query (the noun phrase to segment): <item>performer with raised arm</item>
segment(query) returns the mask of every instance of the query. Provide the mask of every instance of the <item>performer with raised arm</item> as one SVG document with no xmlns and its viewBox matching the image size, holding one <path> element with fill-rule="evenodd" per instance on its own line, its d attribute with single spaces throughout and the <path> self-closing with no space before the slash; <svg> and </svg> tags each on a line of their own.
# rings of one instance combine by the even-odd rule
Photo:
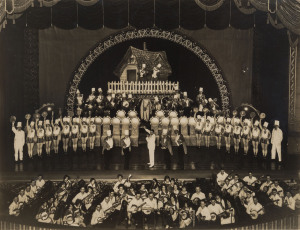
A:
<svg viewBox="0 0 300 230">
<path fill-rule="evenodd" d="M 89 117 L 89 135 L 88 133 L 89 145 L 90 151 L 94 149 L 95 139 L 96 135 L 96 131 L 95 118 L 93 118 Z"/>
<path fill-rule="evenodd" d="M 203 134 L 205 138 L 205 143 L 207 148 L 211 147 L 210 146 L 210 144 L 211 132 L 213 131 L 214 127 L 212 121 L 215 120 L 211 117 L 209 115 L 206 119 L 206 121 L 204 127 Z"/>
<path fill-rule="evenodd" d="M 188 154 L 187 153 L 187 148 L 186 144 L 185 139 L 181 133 L 179 131 L 177 127 L 175 128 L 174 129 L 175 139 L 175 143 L 178 148 L 178 164 L 180 168 L 180 169 L 184 170 L 184 155 Z"/>
<path fill-rule="evenodd" d="M 266 159 L 268 151 L 269 140 L 271 139 L 271 134 L 269 130 L 267 129 L 268 125 L 268 122 L 264 122 L 263 128 L 260 123 L 261 132 L 260 139 L 262 150 L 263 158 Z"/>
<path fill-rule="evenodd" d="M 19 216 L 20 212 L 20 207 L 21 209 L 17 195 L 15 198 L 14 196 L 13 202 L 10 204 L 9 209 L 9 215 L 14 216 Z"/>
<path fill-rule="evenodd" d="M 26 141 L 28 149 L 28 153 L 30 160 L 33 156 L 33 150 L 35 143 L 34 139 L 36 134 L 36 131 L 34 127 L 35 124 L 34 121 L 31 121 L 29 126 L 29 120 L 28 118 L 26 122 L 26 126 L 27 136 Z"/>
<path fill-rule="evenodd" d="M 260 132 L 261 132 L 259 128 L 259 126 L 258 128 L 260 122 L 257 119 L 254 124 L 251 132 L 252 140 L 253 152 L 255 157 L 257 157 L 258 151 L 258 145 L 260 137 Z"/>
<path fill-rule="evenodd" d="M 195 128 L 196 136 L 196 140 L 198 149 L 199 148 L 201 147 L 202 135 L 205 122 L 205 117 L 201 117 L 201 115 L 200 115 L 196 113 L 195 112 L 194 118 L 195 116 L 196 124 Z"/>
<path fill-rule="evenodd" d="M 150 130 L 145 127 L 144 128 L 144 129 L 149 135 L 146 137 L 147 145 L 149 152 L 149 160 L 150 162 L 148 163 L 149 167 L 150 168 L 154 167 L 155 161 L 155 156 L 156 136 L 154 132 L 154 130 Z"/>
<path fill-rule="evenodd" d="M 167 129 L 163 129 L 162 131 L 162 135 L 160 139 L 161 148 L 164 152 L 164 159 L 167 171 L 171 169 L 171 158 L 169 157 L 173 156 L 173 152 L 171 143 L 171 139 L 169 135 L 168 136 L 168 131 Z"/>
<path fill-rule="evenodd" d="M 238 154 L 239 150 L 241 135 L 242 127 L 240 125 L 240 119 L 235 117 L 233 119 L 234 126 L 233 129 L 233 136 L 234 144 L 235 154 Z"/>
<path fill-rule="evenodd" d="M 52 114 L 51 126 L 52 124 L 53 134 L 53 141 L 54 151 L 57 155 L 58 154 L 59 148 L 60 139 L 60 135 L 61 129 L 59 125 L 59 119 L 56 119 L 54 125 L 53 122 L 53 116 Z"/>
<path fill-rule="evenodd" d="M 70 117 L 64 117 L 63 120 L 61 116 L 60 120 L 62 128 L 62 134 L 63 148 L 65 155 L 68 151 L 68 149 L 70 134 Z"/>
<path fill-rule="evenodd" d="M 216 124 L 217 123 L 214 130 L 215 131 L 215 135 L 217 143 L 217 149 L 221 150 L 222 137 L 224 133 L 225 130 L 224 127 L 225 120 L 223 116 L 219 116 L 216 120 Z"/>
<path fill-rule="evenodd" d="M 84 119 L 83 117 L 81 121 L 80 119 L 80 135 L 82 147 L 83 152 L 86 152 L 86 145 L 88 137 L 88 134 L 89 126 L 88 126 L 86 117 L 84 117 Z"/>
<path fill-rule="evenodd" d="M 45 141 L 46 153 L 49 157 L 51 152 L 51 147 L 53 136 L 53 132 L 52 128 L 50 124 L 50 120 L 48 120 L 44 119 L 44 123 L 45 137 Z"/>
<path fill-rule="evenodd" d="M 282 131 L 279 127 L 279 121 L 275 119 L 274 128 L 272 131 L 272 135 L 271 142 L 272 143 L 271 158 L 273 160 L 275 160 L 276 155 L 276 151 L 278 155 L 278 160 L 280 164 L 282 160 L 281 149 L 281 143 L 283 139 L 283 135 Z"/>
<path fill-rule="evenodd" d="M 111 132 L 111 130 L 107 130 L 107 137 L 105 137 L 103 145 L 102 153 L 104 156 L 104 161 L 105 167 L 103 168 L 108 169 L 109 169 L 110 160 L 111 156 L 111 151 L 113 147 L 114 144 Z"/>
<path fill-rule="evenodd" d="M 72 139 L 73 151 L 76 152 L 77 150 L 78 145 L 79 131 L 80 131 L 79 128 L 79 124 L 80 118 L 78 118 L 74 117 L 73 119 L 73 123 L 71 123 L 71 131 Z"/>
<path fill-rule="evenodd" d="M 130 157 L 131 153 L 131 140 L 129 136 L 129 130 L 125 130 L 124 134 L 126 135 L 121 139 L 121 155 L 124 156 L 125 160 L 124 165 L 124 169 L 127 170 L 129 169 L 129 164 L 131 156 Z"/>
<path fill-rule="evenodd" d="M 40 122 L 37 118 L 36 123 L 37 140 L 37 152 L 39 157 L 43 156 L 42 155 L 42 148 L 45 141 L 45 131 L 43 127 L 43 121 L 40 120 Z"/>
</svg>

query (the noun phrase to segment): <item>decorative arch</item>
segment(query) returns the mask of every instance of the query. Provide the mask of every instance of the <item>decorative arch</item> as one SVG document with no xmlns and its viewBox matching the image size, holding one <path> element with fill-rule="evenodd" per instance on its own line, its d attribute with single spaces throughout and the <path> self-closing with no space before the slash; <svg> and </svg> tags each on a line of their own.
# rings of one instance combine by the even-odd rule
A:
<svg viewBox="0 0 300 230">
<path fill-rule="evenodd" d="M 90 50 L 88 55 L 82 59 L 81 63 L 75 71 L 70 84 L 69 90 L 67 91 L 66 106 L 68 112 L 74 111 L 75 102 L 76 98 L 76 92 L 78 88 L 80 82 L 85 73 L 91 64 L 104 52 L 110 48 L 120 43 L 130 40 L 142 38 L 158 38 L 168 40 L 176 43 L 184 47 L 189 50 L 197 56 L 203 61 L 210 71 L 214 78 L 218 86 L 221 98 L 222 108 L 223 112 L 228 113 L 230 112 L 230 93 L 228 85 L 224 78 L 224 75 L 221 69 L 212 56 L 209 52 L 196 42 L 191 39 L 187 38 L 183 35 L 178 32 L 173 32 L 152 28 L 150 29 L 145 29 L 124 31 L 116 34 L 99 43 L 97 46 Z"/>
</svg>

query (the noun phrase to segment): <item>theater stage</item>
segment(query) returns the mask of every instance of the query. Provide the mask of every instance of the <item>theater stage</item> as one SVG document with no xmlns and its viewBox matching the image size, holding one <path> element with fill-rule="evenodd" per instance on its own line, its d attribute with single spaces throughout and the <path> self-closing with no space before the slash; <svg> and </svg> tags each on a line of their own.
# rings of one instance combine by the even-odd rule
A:
<svg viewBox="0 0 300 230">
<path fill-rule="evenodd" d="M 156 148 L 155 155 L 155 168 L 148 169 L 147 163 L 149 159 L 146 144 L 132 148 L 129 170 L 124 170 L 124 157 L 121 156 L 121 149 L 116 147 L 112 153 L 109 170 L 104 170 L 104 161 L 101 152 L 102 148 L 97 148 L 93 151 L 89 151 L 84 153 L 80 150 L 75 153 L 70 149 L 68 154 L 63 154 L 62 151 L 57 155 L 53 154 L 49 157 L 44 154 L 42 158 L 35 157 L 34 159 L 26 159 L 21 163 L 14 164 L 11 152 L 11 157 L 7 157 L 5 161 L 1 161 L 1 181 L 13 181 L 28 180 L 36 176 L 40 173 L 44 175 L 45 179 L 60 180 L 65 173 L 74 178 L 78 177 L 84 179 L 88 179 L 94 177 L 97 179 L 115 179 L 117 174 L 121 172 L 125 176 L 132 173 L 134 179 L 151 179 L 155 177 L 159 179 L 163 178 L 167 174 L 172 177 L 180 179 L 210 178 L 213 173 L 217 173 L 222 166 L 228 172 L 238 173 L 244 176 L 250 170 L 256 175 L 269 174 L 280 179 L 295 179 L 299 178 L 299 172 L 298 168 L 300 160 L 300 157 L 296 155 L 284 155 L 284 160 L 281 165 L 269 159 L 265 160 L 260 157 L 256 158 L 252 155 L 252 151 L 245 157 L 241 151 L 239 155 L 225 153 L 225 150 L 218 150 L 214 147 L 208 148 L 202 147 L 199 149 L 195 147 L 188 147 L 188 155 L 185 156 L 185 170 L 178 169 L 178 162 L 177 149 L 174 147 L 174 155 L 171 161 L 171 170 L 166 170 L 163 153 L 160 148 Z"/>
</svg>

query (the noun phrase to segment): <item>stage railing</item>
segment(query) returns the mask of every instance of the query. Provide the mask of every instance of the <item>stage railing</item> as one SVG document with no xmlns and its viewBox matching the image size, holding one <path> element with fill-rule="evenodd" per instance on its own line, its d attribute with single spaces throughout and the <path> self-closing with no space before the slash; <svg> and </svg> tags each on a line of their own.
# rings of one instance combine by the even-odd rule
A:
<svg viewBox="0 0 300 230">
<path fill-rule="evenodd" d="M 258 223 L 254 224 L 245 226 L 233 227 L 228 226 L 228 228 L 223 228 L 224 227 L 223 225 L 222 229 L 241 230 L 250 230 L 263 229 L 267 230 L 270 229 L 274 230 L 285 229 L 299 229 L 300 227 L 300 215 L 295 215 L 284 217 L 280 219 L 269 221 L 270 222 Z M 69 226 L 52 225 L 48 227 L 45 227 L 45 224 L 41 225 L 40 226 L 38 222 L 36 225 L 32 224 L 32 225 L 16 223 L 8 221 L 5 221 L 1 220 L 0 223 L 0 229 L 3 230 L 44 230 L 65 229 L 69 229 Z M 71 229 L 77 229 L 77 227 L 73 228 Z M 78 227 L 78 229 L 84 229 L 79 227 Z"/>
<path fill-rule="evenodd" d="M 126 81 L 122 81 L 118 82 L 114 81 L 112 82 L 108 82 L 108 90 L 111 90 L 113 94 L 114 93 L 121 92 L 119 93 L 134 94 L 172 94 L 179 90 L 179 82 L 161 81 L 144 81 L 146 82 L 140 81 L 130 82 Z"/>
</svg>

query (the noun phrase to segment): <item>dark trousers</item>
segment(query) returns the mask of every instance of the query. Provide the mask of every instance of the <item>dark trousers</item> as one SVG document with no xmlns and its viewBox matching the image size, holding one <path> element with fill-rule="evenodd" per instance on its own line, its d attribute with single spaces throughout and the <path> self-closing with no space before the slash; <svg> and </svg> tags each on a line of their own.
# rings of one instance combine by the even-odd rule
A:
<svg viewBox="0 0 300 230">
<path fill-rule="evenodd" d="M 124 157 L 124 169 L 127 170 L 129 169 L 129 165 L 131 156 L 131 151 L 130 153 L 129 148 L 125 148 L 123 149 Z"/>
<path fill-rule="evenodd" d="M 139 211 L 141 212 L 133 213 L 132 215 L 132 219 L 135 221 L 136 227 L 137 228 L 139 229 L 143 227 L 143 212 Z"/>
<path fill-rule="evenodd" d="M 180 169 L 184 170 L 184 154 L 185 156 L 184 151 L 183 145 L 179 145 L 181 146 L 178 146 L 178 165 Z"/>
<path fill-rule="evenodd" d="M 154 226 L 155 222 L 155 214 L 156 213 L 152 212 L 151 213 L 147 215 L 148 214 L 144 214 L 145 224 L 149 224 Z"/>
<path fill-rule="evenodd" d="M 104 150 L 104 168 L 105 170 L 109 170 L 109 165 L 111 157 L 111 150 Z"/>
<path fill-rule="evenodd" d="M 166 167 L 167 170 L 170 170 L 171 168 L 171 158 L 170 153 L 168 148 L 164 149 L 163 148 L 164 156 L 164 160 Z"/>
</svg>

